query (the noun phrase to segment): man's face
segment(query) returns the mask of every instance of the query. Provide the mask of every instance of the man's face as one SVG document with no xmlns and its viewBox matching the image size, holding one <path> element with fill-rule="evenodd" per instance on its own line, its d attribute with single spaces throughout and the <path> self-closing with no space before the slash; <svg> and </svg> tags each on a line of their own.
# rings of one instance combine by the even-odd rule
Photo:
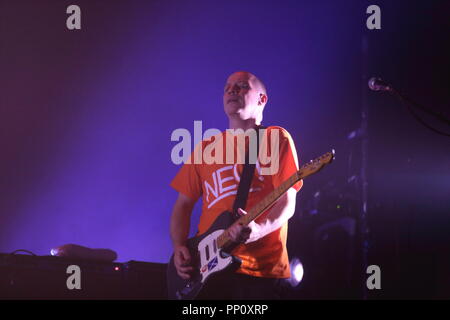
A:
<svg viewBox="0 0 450 320">
<path fill-rule="evenodd" d="M 223 103 L 225 112 L 229 117 L 235 115 L 239 116 L 241 119 L 246 120 L 252 118 L 256 119 L 258 115 L 262 110 L 266 98 L 258 86 L 257 81 L 252 75 L 245 72 L 235 72 L 228 78 L 224 88 Z"/>
</svg>

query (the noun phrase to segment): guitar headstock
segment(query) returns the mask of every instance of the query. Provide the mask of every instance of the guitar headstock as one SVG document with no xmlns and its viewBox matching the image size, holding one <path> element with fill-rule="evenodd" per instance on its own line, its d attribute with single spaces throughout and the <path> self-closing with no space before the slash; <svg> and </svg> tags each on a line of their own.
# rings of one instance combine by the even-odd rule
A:
<svg viewBox="0 0 450 320">
<path fill-rule="evenodd" d="M 311 160 L 300 168 L 298 172 L 298 174 L 300 179 L 306 177 L 319 171 L 326 165 L 332 162 L 335 158 L 335 150 L 333 149 L 329 152 L 328 152 L 313 160 Z"/>
</svg>

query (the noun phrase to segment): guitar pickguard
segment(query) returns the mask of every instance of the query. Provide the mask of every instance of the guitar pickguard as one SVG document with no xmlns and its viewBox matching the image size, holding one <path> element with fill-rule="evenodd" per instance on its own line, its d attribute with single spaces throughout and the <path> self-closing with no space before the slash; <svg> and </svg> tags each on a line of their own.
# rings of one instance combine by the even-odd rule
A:
<svg viewBox="0 0 450 320">
<path fill-rule="evenodd" d="M 230 255 L 226 254 L 220 249 L 218 247 L 216 242 L 219 235 L 223 233 L 224 230 L 219 229 L 211 233 L 200 241 L 198 245 L 198 251 L 199 253 L 201 281 L 204 283 L 208 277 L 216 272 L 226 269 L 229 265 L 233 263 L 233 259 Z"/>
</svg>

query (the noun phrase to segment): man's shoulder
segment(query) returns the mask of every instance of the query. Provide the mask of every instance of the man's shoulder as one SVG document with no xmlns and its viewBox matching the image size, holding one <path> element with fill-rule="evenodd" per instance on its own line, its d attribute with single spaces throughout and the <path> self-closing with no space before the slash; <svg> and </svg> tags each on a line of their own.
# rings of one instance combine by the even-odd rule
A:
<svg viewBox="0 0 450 320">
<path fill-rule="evenodd" d="M 292 140 L 292 137 L 290 133 L 284 128 L 280 126 L 274 125 L 266 127 L 268 134 L 272 134 L 275 132 L 279 135 L 280 139 L 285 140 L 283 139 Z"/>
</svg>

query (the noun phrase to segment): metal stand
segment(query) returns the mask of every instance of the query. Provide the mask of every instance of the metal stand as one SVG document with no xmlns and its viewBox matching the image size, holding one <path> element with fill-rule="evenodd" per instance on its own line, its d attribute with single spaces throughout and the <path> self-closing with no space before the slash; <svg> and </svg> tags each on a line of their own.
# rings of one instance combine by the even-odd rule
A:
<svg viewBox="0 0 450 320">
<path fill-rule="evenodd" d="M 364 276 L 366 272 L 368 265 L 369 237 L 369 229 L 367 221 L 368 211 L 368 185 L 367 174 L 368 152 L 368 121 L 369 111 L 367 99 L 367 80 L 368 50 L 368 39 L 366 34 L 363 34 L 362 39 L 362 69 L 361 94 L 362 99 L 361 122 L 360 135 L 361 133 L 361 163 L 360 176 L 361 198 L 361 202 L 359 226 L 361 248 L 362 286 L 362 296 L 365 301 L 368 297 L 368 290 Z"/>
</svg>

